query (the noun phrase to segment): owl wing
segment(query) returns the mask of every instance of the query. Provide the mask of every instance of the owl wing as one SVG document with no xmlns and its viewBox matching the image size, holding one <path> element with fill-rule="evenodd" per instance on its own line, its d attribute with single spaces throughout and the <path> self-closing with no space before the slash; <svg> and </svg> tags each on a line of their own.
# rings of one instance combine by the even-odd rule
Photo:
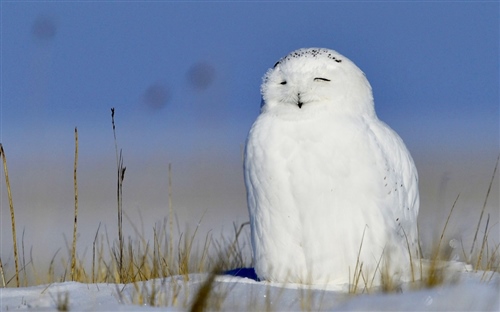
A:
<svg viewBox="0 0 500 312">
<path fill-rule="evenodd" d="M 370 129 L 381 153 L 381 159 L 385 162 L 384 166 L 386 171 L 386 191 L 390 195 L 388 198 L 390 203 L 389 208 L 398 225 L 405 231 L 399 234 L 406 235 L 410 244 L 415 245 L 418 238 L 417 227 L 416 225 L 419 208 L 418 174 L 413 160 L 403 141 L 398 134 L 387 125 L 378 119 L 376 122 L 371 123 Z"/>
</svg>

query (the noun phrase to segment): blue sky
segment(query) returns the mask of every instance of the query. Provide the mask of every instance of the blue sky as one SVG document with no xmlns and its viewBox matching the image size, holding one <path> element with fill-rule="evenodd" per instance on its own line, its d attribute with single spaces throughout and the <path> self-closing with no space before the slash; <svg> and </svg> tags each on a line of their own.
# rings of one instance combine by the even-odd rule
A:
<svg viewBox="0 0 500 312">
<path fill-rule="evenodd" d="M 65 133 L 71 143 L 73 127 L 78 126 L 84 141 L 87 135 L 96 143 L 107 144 L 110 136 L 110 107 L 117 107 L 117 121 L 123 142 L 143 151 L 159 148 L 193 150 L 199 141 L 209 141 L 222 149 L 243 143 L 248 129 L 258 113 L 260 99 L 259 88 L 262 75 L 280 57 L 297 48 L 315 46 L 333 48 L 353 60 L 367 75 L 372 85 L 379 117 L 396 129 L 410 146 L 429 147 L 448 145 L 463 147 L 469 145 L 498 145 L 499 81 L 499 2 L 271 2 L 211 2 L 205 3 L 161 2 L 38 2 L 2 1 L 1 138 L 6 147 L 43 143 L 50 146 L 52 141 Z M 189 76 L 207 75 L 204 86 L 197 86 Z M 154 97 L 147 101 L 147 93 Z M 30 152 L 20 148 L 19 153 Z"/>
<path fill-rule="evenodd" d="M 282 56 L 298 48 L 315 46 L 334 49 L 354 61 L 366 74 L 372 86 L 378 115 L 401 135 L 415 159 L 420 174 L 421 210 L 431 222 L 445 216 L 457 193 L 461 192 L 460 208 L 470 210 L 465 220 L 477 220 L 477 207 L 481 207 L 499 148 L 499 3 L 474 1 L 413 2 L 408 1 L 276 2 L 52 1 L 4 1 L 0 1 L 1 29 L 0 140 L 7 154 L 17 222 L 25 230 L 25 240 L 50 257 L 55 254 L 45 247 L 48 240 L 54 250 L 64 245 L 63 234 L 70 235 L 72 226 L 74 126 L 79 130 L 79 219 L 82 224 L 81 240 L 91 242 L 101 220 L 111 228 L 115 222 L 115 154 L 111 124 L 110 108 L 115 106 L 118 143 L 123 150 L 127 171 L 124 187 L 124 208 L 132 217 L 139 210 L 147 229 L 164 215 L 167 204 L 167 163 L 173 163 L 173 207 L 181 220 L 197 221 L 206 210 L 206 229 L 232 228 L 232 222 L 245 222 L 248 218 L 242 174 L 241 152 L 248 130 L 259 113 L 261 77 Z M 2 228 L 9 228 L 8 204 L 2 177 L 0 184 L 0 219 Z M 498 220 L 498 192 L 493 192 L 489 203 L 493 219 Z M 1 234 L 0 246 L 8 246 L 11 237 Z M 458 231 L 468 238 L 473 235 L 459 227 Z"/>
</svg>

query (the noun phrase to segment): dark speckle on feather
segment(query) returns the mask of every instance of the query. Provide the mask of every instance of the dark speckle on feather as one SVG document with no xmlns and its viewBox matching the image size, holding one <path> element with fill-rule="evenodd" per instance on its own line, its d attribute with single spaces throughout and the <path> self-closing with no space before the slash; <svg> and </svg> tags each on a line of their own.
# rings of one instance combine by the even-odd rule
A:
<svg viewBox="0 0 500 312">
<path fill-rule="evenodd" d="M 308 50 L 306 49 L 296 52 L 295 52 L 284 57 L 275 64 L 273 68 L 274 68 L 279 64 L 287 60 L 289 60 L 293 58 L 310 57 L 325 56 L 330 59 L 336 61 L 334 62 L 341 63 L 343 59 L 338 59 L 327 50 L 323 49 L 312 49 Z"/>
</svg>

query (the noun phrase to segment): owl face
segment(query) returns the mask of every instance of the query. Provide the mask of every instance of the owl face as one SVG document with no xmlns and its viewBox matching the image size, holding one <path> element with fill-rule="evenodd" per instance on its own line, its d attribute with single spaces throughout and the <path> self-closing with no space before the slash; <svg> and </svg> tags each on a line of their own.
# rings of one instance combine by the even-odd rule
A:
<svg viewBox="0 0 500 312">
<path fill-rule="evenodd" d="M 277 62 L 273 68 L 269 69 L 264 77 L 261 89 L 262 97 L 262 111 L 285 115 L 298 114 L 307 115 L 313 113 L 320 114 L 328 112 L 349 113 L 370 113 L 373 109 L 373 101 L 371 88 L 364 74 L 356 65 L 346 58 L 332 50 L 312 48 L 294 51 Z"/>
</svg>

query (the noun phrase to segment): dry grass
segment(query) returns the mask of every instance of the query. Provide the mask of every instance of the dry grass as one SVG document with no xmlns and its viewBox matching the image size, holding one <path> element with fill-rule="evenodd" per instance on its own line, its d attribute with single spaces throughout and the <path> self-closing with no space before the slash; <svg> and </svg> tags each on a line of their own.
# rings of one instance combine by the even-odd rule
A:
<svg viewBox="0 0 500 312">
<path fill-rule="evenodd" d="M 78 191 L 77 176 L 78 154 L 78 132 L 75 126 L 75 147 L 74 170 L 74 200 L 75 206 L 74 215 L 73 238 L 71 258 L 71 278 L 73 282 L 75 279 L 76 254 L 77 227 L 78 211 Z"/>
<path fill-rule="evenodd" d="M 2 144 L 0 142 L 0 153 L 2 158 L 4 173 L 5 178 L 10 210 L 13 242 L 14 255 L 15 267 L 15 272 L 16 284 L 18 288 L 20 286 L 19 269 L 19 263 L 17 243 L 16 227 L 14 209 L 11 190 L 9 178 L 6 158 L 4 149 Z M 3 265 L 2 268 L 2 279 L 4 282 L 2 287 L 6 287 L 5 278 L 3 275 Z"/>
<path fill-rule="evenodd" d="M 78 189 L 77 178 L 78 152 L 78 132 L 75 127 L 74 193 L 75 203 L 72 243 L 66 246 L 70 255 L 69 260 L 59 256 L 59 251 L 55 253 L 46 272 L 40 272 L 34 261 L 31 253 L 26 257 L 24 245 L 24 234 L 22 240 L 22 262 L 20 267 L 13 204 L 7 168 L 7 162 L 3 146 L 0 143 L 0 148 L 10 208 L 14 254 L 14 274 L 10 277 L 6 276 L 6 268 L 0 256 L 0 279 L 2 287 L 26 285 L 30 278 L 35 280 L 37 284 L 70 281 L 88 283 L 116 283 L 120 301 L 133 304 L 156 306 L 173 306 L 187 308 L 196 311 L 221 308 L 229 290 L 213 291 L 218 287 L 215 278 L 218 273 L 233 268 L 251 266 L 251 262 L 244 257 L 249 245 L 241 245 L 240 237 L 248 222 L 238 225 L 233 223 L 234 237 L 222 236 L 216 239 L 209 233 L 205 236 L 202 248 L 195 248 L 195 243 L 198 239 L 198 225 L 191 234 L 188 230 L 176 237 L 174 233 L 174 211 L 172 203 L 172 185 L 171 164 L 168 165 L 168 215 L 159 223 L 154 225 L 152 242 L 143 236 L 132 223 L 134 234 L 126 239 L 123 232 L 123 216 L 127 217 L 122 208 L 123 188 L 125 169 L 122 152 L 118 147 L 116 137 L 115 112 L 112 108 L 111 113 L 117 165 L 117 213 L 118 235 L 116 239 L 111 238 L 106 230 L 101 230 L 101 223 L 97 227 L 91 249 L 92 257 L 90 268 L 86 264 L 86 254 L 79 256 L 77 252 Z M 444 243 L 448 224 L 460 196 L 457 196 L 429 259 L 414 259 L 410 253 L 413 289 L 434 287 L 453 280 L 446 264 L 451 259 L 449 250 Z M 482 281 L 489 282 L 496 273 L 500 272 L 500 243 L 491 244 L 490 239 L 490 218 L 488 214 L 484 227 L 482 220 L 498 165 L 499 157 L 495 166 L 478 222 L 473 243 L 468 254 L 464 250 L 463 255 L 476 271 L 483 271 Z M 350 279 L 349 294 L 372 293 L 375 276 L 363 271 L 363 263 L 358 260 L 363 244 L 362 239 L 359 249 L 357 262 L 353 272 L 349 272 Z M 375 271 L 381 279 L 380 287 L 376 291 L 389 292 L 401 292 L 401 282 L 391 275 L 390 260 L 381 257 Z M 196 293 L 189 295 L 190 287 L 186 287 L 192 273 L 208 273 L 208 278 L 201 284 Z M 301 304 L 302 310 L 310 310 L 313 305 L 312 292 L 302 292 Z M 58 311 L 65 311 L 68 307 L 68 295 L 62 295 L 56 299 Z M 266 309 L 271 311 L 271 294 L 269 291 L 266 297 Z M 56 267 L 60 261 L 64 270 L 63 274 L 56 275 Z M 120 288 L 119 284 L 127 284 L 133 288 L 124 294 L 124 287 Z M 148 284 L 143 282 L 148 280 L 154 280 Z M 418 264 L 419 268 L 414 268 L 414 263 Z"/>
<path fill-rule="evenodd" d="M 69 253 L 69 259 L 59 255 L 60 249 L 54 254 L 46 272 L 39 271 L 31 253 L 26 258 L 24 243 L 24 232 L 22 237 L 21 262 L 19 260 L 13 203 L 4 148 L 0 143 L 0 152 L 3 162 L 4 172 L 10 208 L 14 251 L 15 275 L 7 278 L 4 264 L 0 256 L 0 279 L 2 287 L 28 285 L 28 280 L 34 280 L 36 284 L 41 284 L 66 281 L 68 280 L 86 283 L 138 283 L 142 281 L 180 275 L 189 280 L 189 273 L 209 272 L 215 268 L 226 269 L 247 265 L 244 261 L 238 238 L 245 224 L 238 228 L 235 224 L 235 242 L 223 237 L 220 241 L 214 240 L 212 236 L 207 234 L 201 251 L 195 250 L 195 243 L 198 239 L 198 225 L 191 235 L 188 231 L 175 237 L 173 228 L 174 210 L 172 204 L 172 188 L 171 163 L 168 168 L 168 194 L 169 216 L 153 228 L 153 241 L 149 241 L 138 232 L 133 223 L 134 235 L 126 240 L 123 233 L 123 210 L 122 205 L 124 176 L 125 170 L 122 151 L 118 147 L 116 136 L 115 110 L 111 108 L 111 117 L 117 162 L 117 201 L 118 237 L 115 241 L 109 237 L 109 233 L 101 231 L 101 224 L 98 225 L 92 245 L 92 262 L 90 268 L 86 267 L 85 255 L 79 256 L 77 252 L 78 188 L 77 179 L 78 151 L 78 131 L 75 127 L 75 154 L 73 175 L 75 205 L 72 242 L 66 246 Z M 61 275 L 55 276 L 59 262 L 64 269 Z"/>
<path fill-rule="evenodd" d="M 211 291 L 212 290 L 216 275 L 220 273 L 219 269 L 215 269 L 201 286 L 196 295 L 190 308 L 190 312 L 201 312 L 207 310 Z M 220 306 L 219 309 L 220 311 Z"/>
<path fill-rule="evenodd" d="M 431 288 L 449 283 L 454 283 L 458 281 L 458 270 L 465 270 L 465 265 L 461 265 L 452 259 L 452 251 L 448 245 L 443 243 L 446 241 L 448 225 L 460 196 L 458 194 L 451 208 L 438 239 L 434 240 L 437 244 L 431 248 L 431 253 L 429 259 L 413 259 L 408 240 L 407 245 L 410 256 L 411 280 L 408 284 L 410 289 Z M 482 236 L 480 249 L 474 249 L 482 224 L 483 215 L 497 171 L 500 155 L 496 162 L 479 218 L 474 238 L 469 255 L 463 249 L 463 259 L 475 271 L 483 271 L 481 280 L 486 282 L 491 281 L 495 273 L 500 273 L 500 242 L 493 245 L 489 242 L 491 228 L 489 224 L 490 217 L 488 213 Z M 381 291 L 385 293 L 402 292 L 401 281 L 395 279 L 390 270 L 390 259 L 382 255 L 373 274 L 363 271 L 363 263 L 358 260 L 363 244 L 363 239 L 359 247 L 358 259 L 353 272 L 349 271 L 350 279 L 348 293 L 352 295 Z M 373 287 L 377 273 L 380 279 L 380 287 Z M 422 256 L 421 246 L 419 242 L 419 252 Z"/>
<path fill-rule="evenodd" d="M 363 245 L 364 237 L 366 230 L 366 226 L 363 230 L 362 238 L 360 243 L 356 264 L 354 270 L 352 274 L 352 280 L 351 277 L 350 267 L 349 270 L 349 287 L 348 292 L 351 294 L 355 294 L 359 293 L 361 289 L 361 294 L 362 293 L 366 291 L 368 287 L 365 276 L 363 274 L 363 262 L 360 261 L 360 256 Z M 361 278 L 360 280 L 361 277 L 363 282 L 364 282 L 364 286 L 361 288 L 360 287 Z"/>
<path fill-rule="evenodd" d="M 433 251 L 432 251 L 429 265 L 426 266 L 421 274 L 420 285 L 424 287 L 429 288 L 435 287 L 444 283 L 446 275 L 445 273 L 446 267 L 442 265 L 451 259 L 451 252 L 447 251 L 442 248 L 445 235 L 448 224 L 460 196 L 460 194 L 458 194 L 452 206 L 448 215 L 439 239 L 437 246 L 433 247 Z M 421 258 L 420 262 L 421 264 L 423 260 Z"/>
<path fill-rule="evenodd" d="M 56 296 L 56 298 L 55 299 L 51 293 L 50 295 L 56 306 L 57 311 L 70 311 L 69 306 L 69 293 L 67 292 L 63 292 L 65 293 L 58 292 Z"/>
<path fill-rule="evenodd" d="M 484 212 L 485 209 L 487 204 L 491 189 L 496 173 L 498 166 L 499 161 L 500 159 L 500 155 L 499 155 L 496 162 L 492 175 L 488 188 L 485 198 L 485 199 L 481 212 L 476 229 L 476 230 L 473 241 L 470 251 L 468 260 L 471 261 L 472 256 L 480 227 Z M 484 244 L 480 251 L 478 258 L 482 256 Z M 484 243 L 484 239 L 483 238 L 483 243 Z"/>
<path fill-rule="evenodd" d="M 115 109 L 111 108 L 112 127 L 114 139 L 116 157 L 117 169 L 117 200 L 118 232 L 118 242 L 119 246 L 117 250 L 115 248 L 113 251 L 114 257 L 116 258 L 118 266 L 118 276 L 120 282 L 124 282 L 125 275 L 124 258 L 123 260 L 124 252 L 124 247 L 123 230 L 122 232 L 123 224 L 123 212 L 122 203 L 123 185 L 126 168 L 123 163 L 123 159 L 122 150 L 118 148 L 114 115 L 115 115 Z"/>
</svg>

